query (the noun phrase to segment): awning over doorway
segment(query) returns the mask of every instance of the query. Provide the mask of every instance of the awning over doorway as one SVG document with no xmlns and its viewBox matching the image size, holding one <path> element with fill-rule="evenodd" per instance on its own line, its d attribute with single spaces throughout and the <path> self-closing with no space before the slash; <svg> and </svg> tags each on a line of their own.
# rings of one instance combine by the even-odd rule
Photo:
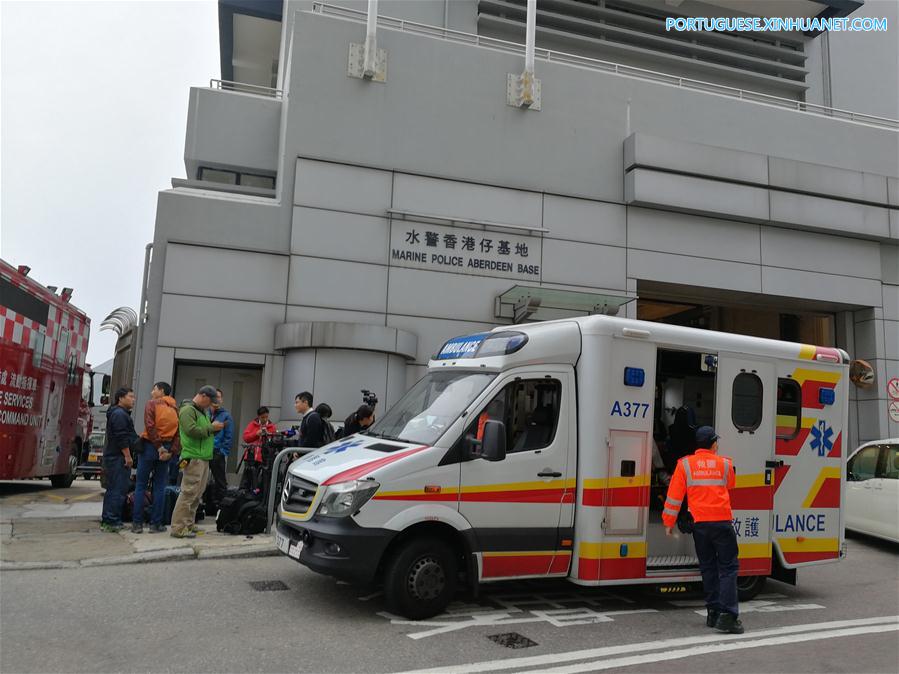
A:
<svg viewBox="0 0 899 674">
<path fill-rule="evenodd" d="M 569 313 L 574 315 L 595 314 L 616 315 L 621 306 L 637 299 L 636 297 L 538 287 L 516 285 L 501 294 L 497 298 L 497 315 L 513 319 L 516 324 L 529 319 L 537 319 L 533 316 L 539 311 L 549 310 L 555 313 Z"/>
</svg>

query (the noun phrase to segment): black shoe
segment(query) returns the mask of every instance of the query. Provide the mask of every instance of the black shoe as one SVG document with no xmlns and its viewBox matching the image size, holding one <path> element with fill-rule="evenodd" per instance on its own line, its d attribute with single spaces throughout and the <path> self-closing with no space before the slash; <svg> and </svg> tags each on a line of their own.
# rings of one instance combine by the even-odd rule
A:
<svg viewBox="0 0 899 674">
<path fill-rule="evenodd" d="M 143 525 L 139 523 L 133 523 L 131 528 L 131 532 L 139 534 L 143 533 Z"/>
<path fill-rule="evenodd" d="M 716 630 L 727 633 L 736 634 L 740 634 L 744 633 L 744 629 L 740 620 L 732 614 L 728 613 L 722 613 L 714 626 Z"/>
<path fill-rule="evenodd" d="M 720 615 L 719 611 L 711 609 L 707 609 L 707 616 L 706 625 L 711 628 L 715 627 Z"/>
<path fill-rule="evenodd" d="M 161 533 L 167 531 L 167 527 L 163 525 L 157 525 L 151 524 L 149 527 L 149 533 Z"/>
</svg>

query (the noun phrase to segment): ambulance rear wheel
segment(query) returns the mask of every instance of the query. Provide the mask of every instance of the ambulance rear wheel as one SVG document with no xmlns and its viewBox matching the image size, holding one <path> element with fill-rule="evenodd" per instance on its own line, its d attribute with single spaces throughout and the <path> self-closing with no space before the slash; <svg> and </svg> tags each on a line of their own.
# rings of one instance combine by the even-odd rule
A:
<svg viewBox="0 0 899 674">
<path fill-rule="evenodd" d="M 385 597 L 389 610 L 413 620 L 427 619 L 441 613 L 453 597 L 456 589 L 457 566 L 456 557 L 451 547 L 439 538 L 411 539 L 396 550 L 386 568 L 384 579 Z"/>
<path fill-rule="evenodd" d="M 737 580 L 738 597 L 739 601 L 747 601 L 752 599 L 762 591 L 766 581 L 766 576 L 741 576 Z"/>
</svg>

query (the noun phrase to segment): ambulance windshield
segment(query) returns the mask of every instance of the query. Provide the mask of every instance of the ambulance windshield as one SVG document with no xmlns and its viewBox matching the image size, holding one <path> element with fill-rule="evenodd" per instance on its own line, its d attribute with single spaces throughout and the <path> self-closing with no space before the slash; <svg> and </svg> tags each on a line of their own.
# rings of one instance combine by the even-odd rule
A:
<svg viewBox="0 0 899 674">
<path fill-rule="evenodd" d="M 428 445 L 433 445 L 466 408 L 486 387 L 497 375 L 492 373 L 449 371 L 436 371 L 428 374 L 420 380 L 379 420 L 364 433 L 381 438 Z"/>
</svg>

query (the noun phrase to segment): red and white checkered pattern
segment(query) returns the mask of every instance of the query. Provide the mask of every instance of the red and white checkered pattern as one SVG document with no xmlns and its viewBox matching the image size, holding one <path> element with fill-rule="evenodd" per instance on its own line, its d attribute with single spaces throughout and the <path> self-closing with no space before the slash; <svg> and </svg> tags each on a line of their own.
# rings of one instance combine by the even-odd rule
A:
<svg viewBox="0 0 899 674">
<path fill-rule="evenodd" d="M 58 296 L 36 282 L 21 274 L 13 267 L 0 259 L 0 273 L 10 283 L 47 303 L 49 307 L 47 325 L 44 326 L 6 307 L 0 306 L 0 337 L 5 342 L 33 349 L 36 337 L 35 333 L 42 333 L 50 343 L 45 343 L 43 351 L 50 358 L 56 358 L 62 329 L 67 330 L 69 334 L 68 345 L 61 361 L 66 362 L 74 354 L 77 367 L 84 367 L 89 339 L 90 321 L 85 314 L 72 305 L 65 302 Z"/>
</svg>

